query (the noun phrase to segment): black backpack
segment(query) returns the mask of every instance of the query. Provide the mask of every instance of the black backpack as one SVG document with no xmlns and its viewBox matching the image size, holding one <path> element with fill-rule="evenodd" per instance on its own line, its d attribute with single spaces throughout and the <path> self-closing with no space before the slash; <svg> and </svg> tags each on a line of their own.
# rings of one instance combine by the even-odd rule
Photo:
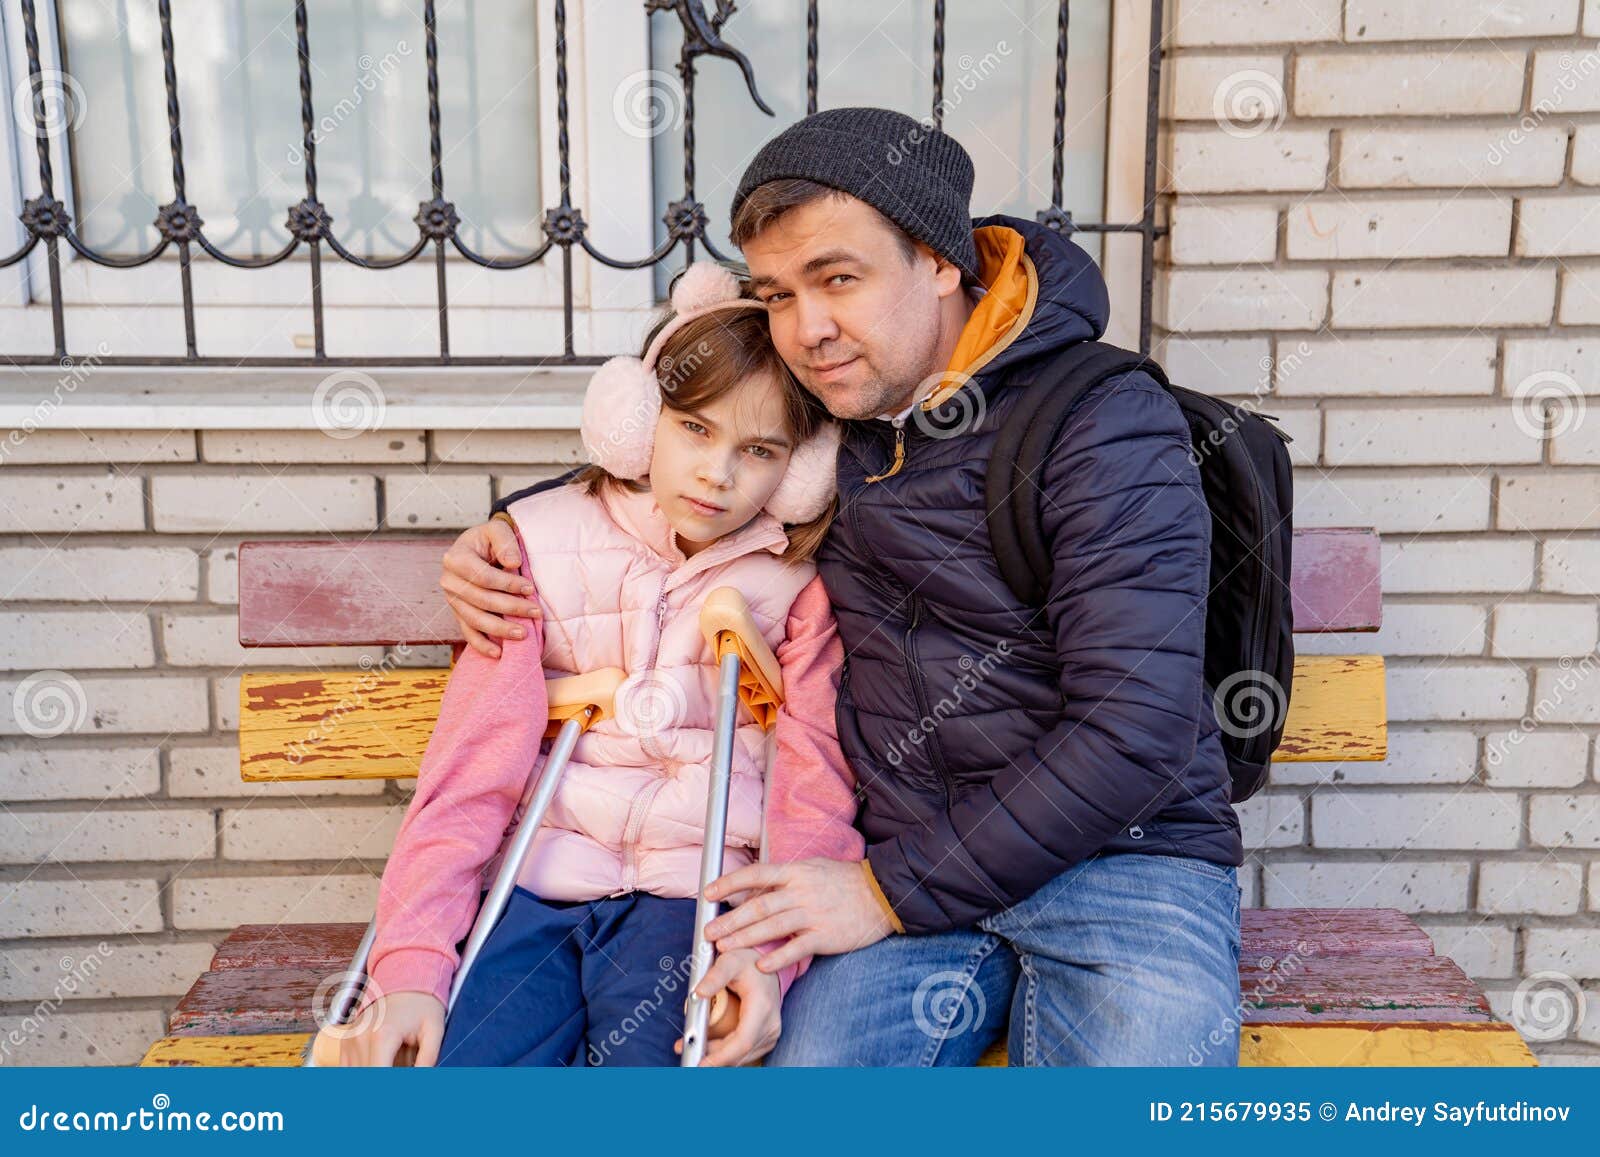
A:
<svg viewBox="0 0 1600 1157">
<path fill-rule="evenodd" d="M 1190 427 L 1192 449 L 1213 523 L 1206 629 L 1205 681 L 1223 736 L 1235 804 L 1249 798 L 1265 784 L 1272 754 L 1282 739 L 1293 676 L 1292 607 L 1290 594 L 1292 483 L 1287 434 L 1256 413 L 1171 383 L 1158 364 L 1133 352 L 1088 340 L 1068 347 L 1028 386 L 999 431 L 985 476 L 987 524 L 995 557 L 1007 585 L 1026 606 L 1043 607 L 1052 563 L 1041 527 L 1042 493 L 1035 480 L 1078 399 L 1108 378 L 1141 369 L 1176 398 Z"/>
</svg>

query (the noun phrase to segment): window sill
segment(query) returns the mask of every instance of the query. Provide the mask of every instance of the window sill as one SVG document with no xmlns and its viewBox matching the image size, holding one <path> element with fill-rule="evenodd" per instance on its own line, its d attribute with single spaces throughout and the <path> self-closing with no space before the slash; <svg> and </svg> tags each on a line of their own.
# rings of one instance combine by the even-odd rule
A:
<svg viewBox="0 0 1600 1157">
<path fill-rule="evenodd" d="M 524 368 L 501 369 L 476 367 L 268 368 L 96 367 L 88 362 L 72 371 L 43 366 L 0 370 L 0 429 L 112 430 L 159 429 L 311 430 L 341 425 L 340 418 L 363 430 L 578 429 L 583 394 L 594 367 Z M 322 405 L 313 404 L 320 384 L 332 380 Z"/>
</svg>

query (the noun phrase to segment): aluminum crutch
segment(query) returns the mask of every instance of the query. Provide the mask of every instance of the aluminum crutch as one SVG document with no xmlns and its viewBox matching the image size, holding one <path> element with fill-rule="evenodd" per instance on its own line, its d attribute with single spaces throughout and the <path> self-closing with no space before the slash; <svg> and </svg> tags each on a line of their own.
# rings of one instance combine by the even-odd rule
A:
<svg viewBox="0 0 1600 1157">
<path fill-rule="evenodd" d="M 446 1011 L 447 1019 L 465 979 L 507 905 L 535 835 L 555 795 L 578 739 L 590 726 L 612 714 L 614 694 L 627 674 L 619 668 L 608 668 L 547 682 L 548 716 L 545 738 L 554 740 L 541 775 L 530 775 L 517 809 L 522 814 L 511 842 L 507 845 L 493 885 L 482 902 L 467 941 L 449 993 Z M 361 941 L 347 978 L 332 1002 L 329 1024 L 317 1033 L 306 1049 L 304 1067 L 330 1067 L 338 1064 L 343 1033 L 367 980 L 367 966 L 378 923 L 375 916 Z"/>
<path fill-rule="evenodd" d="M 682 1067 L 698 1067 L 704 1058 L 711 1025 L 712 1002 L 693 993 L 713 963 L 713 949 L 705 930 L 721 908 L 704 895 L 709 884 L 722 875 L 734 739 L 739 706 L 742 701 L 764 731 L 773 728 L 782 700 L 781 667 L 750 615 L 743 596 L 731 586 L 712 590 L 701 611 L 700 626 L 719 668 L 717 710 L 708 793 L 704 843 L 694 927 L 689 994 L 686 1000 Z"/>
</svg>

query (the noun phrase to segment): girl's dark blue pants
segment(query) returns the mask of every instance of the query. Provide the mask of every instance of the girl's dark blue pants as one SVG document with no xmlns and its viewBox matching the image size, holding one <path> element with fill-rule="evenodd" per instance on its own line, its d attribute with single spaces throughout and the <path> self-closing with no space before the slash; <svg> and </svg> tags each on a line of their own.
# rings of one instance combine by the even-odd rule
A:
<svg viewBox="0 0 1600 1157">
<path fill-rule="evenodd" d="M 439 1066 L 676 1066 L 675 1042 L 681 1035 L 696 901 L 637 893 L 585 902 L 544 901 L 518 886 L 472 968 L 448 1020 L 438 1062 Z"/>
</svg>

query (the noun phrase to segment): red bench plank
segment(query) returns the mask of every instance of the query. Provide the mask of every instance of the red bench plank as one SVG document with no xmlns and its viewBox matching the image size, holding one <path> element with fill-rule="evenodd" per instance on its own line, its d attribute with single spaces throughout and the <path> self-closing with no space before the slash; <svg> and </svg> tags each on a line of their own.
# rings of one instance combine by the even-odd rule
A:
<svg viewBox="0 0 1600 1157">
<path fill-rule="evenodd" d="M 1247 1023 L 1391 1022 L 1408 1021 L 1491 1022 L 1494 1018 L 1484 995 L 1450 958 L 1437 956 L 1346 956 L 1308 957 L 1284 966 L 1263 969 L 1242 957 L 1240 974 L 1241 996 Z"/>
<path fill-rule="evenodd" d="M 1376 631 L 1382 622 L 1379 537 L 1370 529 L 1330 528 L 1295 531 L 1292 544 L 1291 597 L 1295 632 Z"/>
<path fill-rule="evenodd" d="M 324 1000 L 330 996 L 337 972 L 324 969 L 234 969 L 214 970 L 203 973 L 175 1008 L 168 1021 L 171 1035 L 237 1035 L 317 1030 L 314 1005 L 321 987 Z"/>
<path fill-rule="evenodd" d="M 264 969 L 298 968 L 331 970 L 349 964 L 365 931 L 365 925 L 354 923 L 306 923 L 302 924 L 241 924 L 218 946 L 210 965 L 212 970 L 243 968 Z"/>
<path fill-rule="evenodd" d="M 385 645 L 407 642 L 420 645 L 458 641 L 462 635 L 438 587 L 441 558 L 454 539 L 421 538 L 401 540 L 373 540 L 354 544 L 331 541 L 242 542 L 239 557 L 239 642 L 246 646 Z"/>
<path fill-rule="evenodd" d="M 241 543 L 239 562 L 239 642 L 245 646 L 388 645 L 405 642 L 419 645 L 460 642 L 460 631 L 437 586 L 441 559 L 453 540 L 448 538 L 414 538 L 344 543 L 333 541 L 262 541 Z M 1381 623 L 1378 537 L 1370 530 L 1342 528 L 1297 530 L 1294 536 L 1291 581 L 1294 628 L 1297 632 L 1372 631 Z"/>
</svg>

